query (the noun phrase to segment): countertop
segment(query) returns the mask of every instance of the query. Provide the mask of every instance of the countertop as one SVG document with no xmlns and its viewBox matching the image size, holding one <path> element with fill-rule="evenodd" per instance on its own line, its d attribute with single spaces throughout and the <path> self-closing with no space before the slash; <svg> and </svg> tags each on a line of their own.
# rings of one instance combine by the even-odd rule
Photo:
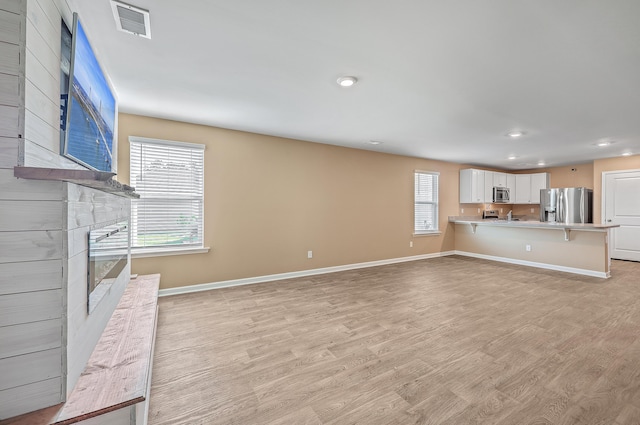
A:
<svg viewBox="0 0 640 425">
<path fill-rule="evenodd" d="M 483 219 L 478 216 L 449 216 L 449 222 L 460 224 L 482 225 L 510 227 L 531 228 L 560 229 L 571 230 L 594 231 L 600 231 L 612 228 L 619 227 L 619 225 L 613 224 L 578 223 L 570 223 L 542 222 L 535 220 L 526 220 L 522 219 L 510 221 L 504 218 L 498 219 Z"/>
</svg>

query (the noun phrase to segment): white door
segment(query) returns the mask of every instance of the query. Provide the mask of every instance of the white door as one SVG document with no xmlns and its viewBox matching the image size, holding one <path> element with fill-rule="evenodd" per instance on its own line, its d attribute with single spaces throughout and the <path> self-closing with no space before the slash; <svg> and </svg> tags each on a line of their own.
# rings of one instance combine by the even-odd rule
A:
<svg viewBox="0 0 640 425">
<path fill-rule="evenodd" d="M 604 209 L 603 214 L 603 222 L 621 225 L 620 227 L 612 229 L 610 243 L 611 258 L 629 260 L 640 261 L 640 170 L 612 172 L 604 173 L 603 196 Z"/>
</svg>

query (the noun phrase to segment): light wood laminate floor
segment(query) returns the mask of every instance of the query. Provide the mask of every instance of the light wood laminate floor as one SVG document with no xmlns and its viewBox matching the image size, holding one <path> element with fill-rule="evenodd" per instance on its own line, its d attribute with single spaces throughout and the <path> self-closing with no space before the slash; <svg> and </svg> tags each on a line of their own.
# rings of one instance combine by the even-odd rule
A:
<svg viewBox="0 0 640 425">
<path fill-rule="evenodd" d="M 640 424 L 640 263 L 613 261 L 612 278 L 606 280 L 457 256 L 449 257 L 161 298 L 149 416 L 149 425 L 180 424 L 409 424 Z"/>
</svg>

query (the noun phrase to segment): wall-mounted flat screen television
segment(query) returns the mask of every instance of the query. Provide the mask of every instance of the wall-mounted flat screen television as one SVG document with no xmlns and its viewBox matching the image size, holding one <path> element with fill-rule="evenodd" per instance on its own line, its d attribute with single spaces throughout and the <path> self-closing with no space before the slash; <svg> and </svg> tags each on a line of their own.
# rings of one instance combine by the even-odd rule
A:
<svg viewBox="0 0 640 425">
<path fill-rule="evenodd" d="M 62 94 L 61 105 L 61 129 L 64 135 L 62 150 L 63 155 L 89 168 L 101 171 L 115 172 L 114 138 L 116 126 L 116 100 L 108 82 L 90 44 L 85 31 L 77 16 L 74 12 L 72 35 L 70 68 L 69 73 L 69 94 Z"/>
</svg>

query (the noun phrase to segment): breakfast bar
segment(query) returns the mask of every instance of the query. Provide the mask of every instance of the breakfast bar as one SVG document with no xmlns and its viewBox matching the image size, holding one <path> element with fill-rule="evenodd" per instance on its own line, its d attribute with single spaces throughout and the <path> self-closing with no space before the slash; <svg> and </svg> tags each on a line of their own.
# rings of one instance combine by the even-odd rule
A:
<svg viewBox="0 0 640 425">
<path fill-rule="evenodd" d="M 450 216 L 449 221 L 455 226 L 455 245 L 457 254 L 549 269 L 603 278 L 610 278 L 609 230 L 618 226 L 584 223 L 573 224 L 527 220 L 485 219 L 473 217 Z"/>
</svg>

